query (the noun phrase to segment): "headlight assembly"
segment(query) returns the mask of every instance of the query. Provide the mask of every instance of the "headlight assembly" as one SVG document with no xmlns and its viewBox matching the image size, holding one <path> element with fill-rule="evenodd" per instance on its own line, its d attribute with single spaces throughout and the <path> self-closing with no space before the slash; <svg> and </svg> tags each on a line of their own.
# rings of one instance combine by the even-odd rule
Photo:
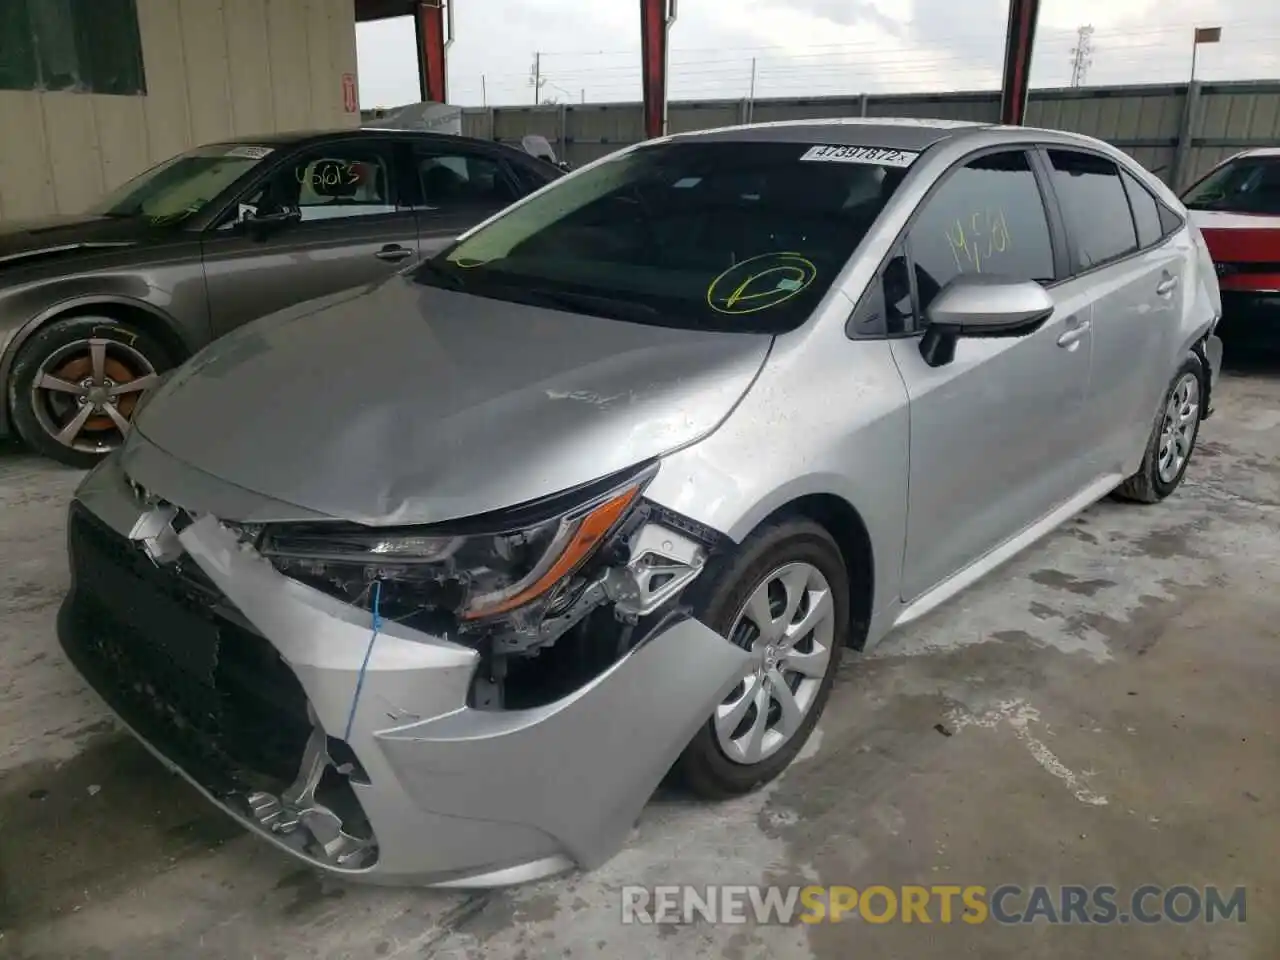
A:
<svg viewBox="0 0 1280 960">
<path fill-rule="evenodd" d="M 564 500 L 521 511 L 524 516 L 427 527 L 374 528 L 349 524 L 284 524 L 267 526 L 259 536 L 258 549 L 281 573 L 367 609 L 374 581 L 380 581 L 380 611 L 387 619 L 410 619 L 418 615 L 444 615 L 455 619 L 464 630 L 502 617 L 542 613 L 564 590 L 636 503 L 653 472 L 652 468 L 601 490 L 590 491 L 566 508 Z"/>
</svg>

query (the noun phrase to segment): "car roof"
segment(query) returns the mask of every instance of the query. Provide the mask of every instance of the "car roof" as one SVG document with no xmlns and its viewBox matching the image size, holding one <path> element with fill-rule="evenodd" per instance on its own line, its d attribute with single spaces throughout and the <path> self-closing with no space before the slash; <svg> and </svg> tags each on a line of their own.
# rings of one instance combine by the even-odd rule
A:
<svg viewBox="0 0 1280 960">
<path fill-rule="evenodd" d="M 462 141 L 493 143 L 493 141 L 486 141 L 460 135 L 403 128 L 355 127 L 282 132 L 230 138 L 207 145 L 218 145 L 248 144 L 279 147 L 301 145 L 314 141 L 329 141 L 337 139 L 358 139 L 369 136 L 379 136 L 391 134 L 435 141 Z"/>
<path fill-rule="evenodd" d="M 873 146 L 888 149 L 922 151 L 942 141 L 998 128 L 992 125 L 978 122 L 927 118 L 895 118 L 877 117 L 788 120 L 735 126 L 678 134 L 668 138 L 673 141 L 720 140 L 819 143 L 843 146 Z"/>
<path fill-rule="evenodd" d="M 1271 146 L 1269 147 L 1259 147 L 1247 149 L 1242 151 L 1231 158 L 1232 159 L 1251 157 L 1280 157 L 1280 146 Z"/>
</svg>

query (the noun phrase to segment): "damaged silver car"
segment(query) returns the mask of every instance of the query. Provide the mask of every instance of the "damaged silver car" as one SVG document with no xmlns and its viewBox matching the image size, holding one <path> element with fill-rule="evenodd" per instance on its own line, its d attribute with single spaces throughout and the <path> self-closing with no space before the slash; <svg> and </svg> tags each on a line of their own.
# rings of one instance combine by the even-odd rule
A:
<svg viewBox="0 0 1280 960">
<path fill-rule="evenodd" d="M 435 257 L 382 282 L 265 318 L 204 349 L 149 396 L 123 446 L 84 480 L 68 516 L 72 583 L 58 626 L 68 657 L 135 735 L 230 814 L 300 859 L 347 878 L 460 886 L 500 885 L 598 865 L 617 852 L 657 784 L 672 770 L 696 793 L 713 799 L 749 791 L 787 768 L 820 718 L 844 647 L 862 648 L 918 617 L 1104 494 L 1155 503 L 1180 485 L 1220 368 L 1218 285 L 1202 239 L 1171 192 L 1116 149 L 1072 134 L 943 122 L 880 120 L 759 125 L 654 140 L 584 167 L 477 227 Z"/>
</svg>

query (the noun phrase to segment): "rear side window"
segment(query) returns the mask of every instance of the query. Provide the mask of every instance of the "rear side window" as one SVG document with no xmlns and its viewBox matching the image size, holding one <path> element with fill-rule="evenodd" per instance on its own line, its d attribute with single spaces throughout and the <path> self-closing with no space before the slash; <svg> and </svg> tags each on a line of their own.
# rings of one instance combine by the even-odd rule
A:
<svg viewBox="0 0 1280 960">
<path fill-rule="evenodd" d="M 1130 204 L 1137 232 L 1139 246 L 1145 248 L 1155 245 L 1167 234 L 1162 227 L 1158 203 L 1148 190 L 1126 171 L 1121 171 L 1121 176 Z"/>
<path fill-rule="evenodd" d="M 927 200 L 908 233 L 909 250 L 914 264 L 919 309 L 923 311 L 942 287 L 961 274 L 997 275 L 1013 279 L 1052 282 L 1055 278 L 1052 242 L 1042 197 L 1026 153 L 1019 150 L 984 155 L 953 171 Z M 899 301 L 907 280 L 905 269 L 885 273 L 887 303 Z M 898 289 L 889 289 L 896 282 Z"/>
<path fill-rule="evenodd" d="M 1080 266 L 1086 269 L 1138 250 L 1138 240 L 1133 218 L 1118 167 L 1111 161 L 1097 155 L 1061 150 L 1048 150 L 1052 172 L 1053 184 L 1069 229 L 1074 239 Z"/>
</svg>

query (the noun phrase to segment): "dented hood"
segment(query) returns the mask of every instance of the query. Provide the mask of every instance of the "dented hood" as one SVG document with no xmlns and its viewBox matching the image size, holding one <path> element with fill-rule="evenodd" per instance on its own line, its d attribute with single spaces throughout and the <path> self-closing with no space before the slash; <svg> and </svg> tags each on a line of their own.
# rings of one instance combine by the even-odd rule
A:
<svg viewBox="0 0 1280 960">
<path fill-rule="evenodd" d="M 713 431 L 748 389 L 769 351 L 769 336 L 687 331 L 556 311 L 437 289 L 398 276 L 380 286 L 313 311 L 295 309 L 258 321 L 211 345 L 172 375 L 141 412 L 134 428 L 142 439 L 207 476 L 272 500 L 326 516 L 377 525 L 438 522 L 507 507 L 571 488 L 687 444 Z M 164 490 L 163 495 L 182 503 L 182 490 Z"/>
</svg>

